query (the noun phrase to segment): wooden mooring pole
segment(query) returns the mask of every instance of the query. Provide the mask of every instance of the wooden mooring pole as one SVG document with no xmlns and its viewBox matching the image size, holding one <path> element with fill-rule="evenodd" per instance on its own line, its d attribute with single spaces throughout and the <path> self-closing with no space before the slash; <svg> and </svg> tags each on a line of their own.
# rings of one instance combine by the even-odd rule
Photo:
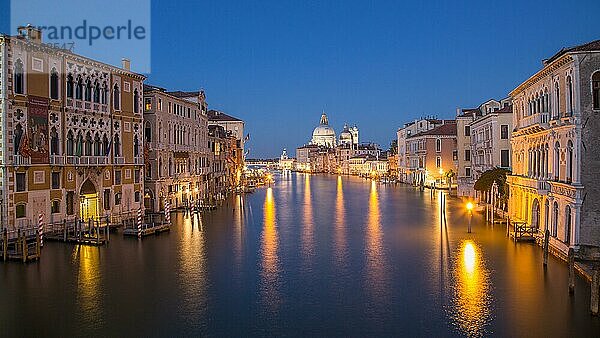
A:
<svg viewBox="0 0 600 338">
<path fill-rule="evenodd" d="M 597 316 L 599 313 L 600 294 L 599 296 L 600 289 L 600 270 L 597 269 L 599 268 L 595 268 L 593 272 L 591 284 L 591 293 L 590 308 L 592 315 L 593 315 Z"/>
<path fill-rule="evenodd" d="M 547 267 L 548 257 L 549 245 L 549 241 L 550 233 L 548 229 L 546 229 L 544 237 L 543 250 L 543 266 L 546 267 Z"/>
<path fill-rule="evenodd" d="M 6 227 L 3 231 L 3 260 L 6 261 L 8 257 L 7 258 L 8 242 L 8 233 Z"/>
<path fill-rule="evenodd" d="M 574 293 L 575 285 L 575 267 L 574 269 L 575 257 L 574 250 L 573 248 L 569 248 L 568 253 L 568 266 L 569 280 L 568 284 L 569 289 L 569 293 L 572 294 Z"/>
</svg>

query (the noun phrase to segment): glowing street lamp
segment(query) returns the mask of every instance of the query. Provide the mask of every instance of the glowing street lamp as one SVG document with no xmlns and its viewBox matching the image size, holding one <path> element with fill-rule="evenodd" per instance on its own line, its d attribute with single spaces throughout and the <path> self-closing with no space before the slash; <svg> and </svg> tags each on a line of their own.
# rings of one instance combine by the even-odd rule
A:
<svg viewBox="0 0 600 338">
<path fill-rule="evenodd" d="M 471 233 L 471 224 L 472 214 L 472 210 L 474 206 L 472 202 L 469 201 L 466 205 L 467 210 L 469 215 L 468 232 L 469 233 Z"/>
</svg>

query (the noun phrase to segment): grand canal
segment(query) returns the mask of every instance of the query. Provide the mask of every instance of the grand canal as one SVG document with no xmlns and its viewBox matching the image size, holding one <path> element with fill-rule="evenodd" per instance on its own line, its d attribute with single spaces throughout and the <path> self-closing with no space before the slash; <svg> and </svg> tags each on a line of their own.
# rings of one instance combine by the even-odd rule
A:
<svg viewBox="0 0 600 338">
<path fill-rule="evenodd" d="M 388 186 L 357 178 L 298 174 L 277 176 L 273 187 L 230 200 L 222 209 L 203 215 L 200 223 L 180 213 L 173 215 L 174 226 L 171 232 L 139 241 L 114 234 L 109 245 L 101 248 L 47 242 L 40 262 L 23 265 L 18 263 L 2 264 L 0 268 L 0 332 L 2 336 L 65 335 L 155 336 L 210 335 L 219 336 L 266 335 L 329 335 L 362 336 L 384 335 L 425 336 L 515 336 L 591 336 L 600 333 L 600 320 L 589 315 L 589 285 L 578 277 L 574 296 L 568 294 L 566 266 L 551 257 L 547 270 L 542 269 L 542 250 L 531 244 L 515 244 L 506 239 L 503 227 L 486 226 L 477 215 L 473 218 L 473 233 L 467 233 L 467 215 L 461 202 L 447 199 L 447 225 L 441 226 L 440 197 L 405 186 Z"/>
</svg>

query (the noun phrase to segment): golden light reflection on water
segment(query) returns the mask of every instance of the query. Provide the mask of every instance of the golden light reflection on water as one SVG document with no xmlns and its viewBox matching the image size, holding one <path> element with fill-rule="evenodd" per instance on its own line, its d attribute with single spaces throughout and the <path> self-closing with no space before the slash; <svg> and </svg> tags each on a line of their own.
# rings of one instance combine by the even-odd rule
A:
<svg viewBox="0 0 600 338">
<path fill-rule="evenodd" d="M 261 266 L 262 270 L 261 274 L 262 276 L 261 291 L 264 302 L 273 310 L 279 303 L 279 292 L 278 287 L 279 271 L 278 244 L 278 239 L 276 219 L 276 207 L 272 188 L 269 187 L 266 192 L 264 207 L 264 214 L 262 240 L 261 246 L 262 262 Z"/>
<path fill-rule="evenodd" d="M 98 247 L 86 246 L 75 246 L 73 253 L 73 259 L 78 267 L 77 298 L 81 310 L 87 316 L 95 316 L 100 314 L 101 307 L 100 287 L 101 272 L 100 265 L 100 253 Z"/>
<path fill-rule="evenodd" d="M 205 235 L 203 230 L 201 217 L 194 219 L 178 215 L 178 220 L 181 224 L 180 238 L 179 279 L 179 286 L 182 291 L 185 301 L 183 304 L 185 314 L 191 318 L 201 315 L 204 310 L 207 299 L 206 292 L 208 283 L 206 268 L 207 270 Z"/>
<path fill-rule="evenodd" d="M 346 246 L 346 229 L 345 210 L 343 190 L 342 177 L 338 175 L 337 182 L 336 202 L 335 227 L 335 248 L 336 262 L 341 264 L 345 258 L 347 249 Z"/>
<path fill-rule="evenodd" d="M 454 285 L 453 320 L 458 326 L 460 330 L 469 336 L 481 336 L 486 335 L 485 328 L 486 324 L 491 320 L 491 302 L 489 272 L 486 268 L 481 249 L 471 240 L 466 240 L 462 242 L 454 266 L 455 287 Z"/>
<path fill-rule="evenodd" d="M 314 228 L 313 219 L 312 202 L 311 191 L 310 174 L 305 174 L 304 195 L 304 208 L 303 210 L 304 218 L 302 236 L 302 250 L 303 256 L 307 261 L 311 261 L 311 258 L 313 254 L 314 237 Z"/>
<path fill-rule="evenodd" d="M 385 289 L 384 281 L 385 263 L 383 259 L 383 252 L 382 235 L 380 221 L 380 215 L 379 198 L 376 181 L 372 181 L 370 189 L 369 202 L 368 221 L 366 235 L 367 274 L 367 279 L 368 283 L 366 287 L 375 295 L 381 297 Z"/>
</svg>

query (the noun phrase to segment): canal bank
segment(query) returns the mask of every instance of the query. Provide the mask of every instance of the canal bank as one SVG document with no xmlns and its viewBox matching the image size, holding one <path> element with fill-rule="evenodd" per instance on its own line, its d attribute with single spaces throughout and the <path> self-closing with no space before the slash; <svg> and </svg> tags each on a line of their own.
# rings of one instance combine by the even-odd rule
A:
<svg viewBox="0 0 600 338">
<path fill-rule="evenodd" d="M 200 222 L 194 222 L 182 213 L 174 213 L 172 231 L 140 241 L 114 235 L 107 246 L 91 247 L 46 242 L 42 261 L 32 264 L 3 264 L 0 268 L 0 297 L 8 306 L 0 308 L 0 332 L 4 335 L 197 335 L 220 336 L 260 335 L 399 336 L 530 335 L 549 336 L 588 336 L 600 330 L 600 322 L 589 314 L 589 286 L 584 278 L 576 277 L 575 295 L 568 295 L 567 268 L 558 260 L 550 256 L 547 269 L 542 268 L 543 255 L 536 246 L 516 244 L 505 239 L 505 227 L 486 225 L 478 214 L 473 216 L 472 233 L 467 232 L 468 217 L 459 201 L 447 199 L 445 226 L 441 224 L 439 197 L 407 187 L 378 184 L 356 178 L 319 175 L 292 174 L 285 177 L 276 176 L 272 189 L 259 189 L 230 202 L 233 208 L 223 208 L 204 214 Z"/>
</svg>

